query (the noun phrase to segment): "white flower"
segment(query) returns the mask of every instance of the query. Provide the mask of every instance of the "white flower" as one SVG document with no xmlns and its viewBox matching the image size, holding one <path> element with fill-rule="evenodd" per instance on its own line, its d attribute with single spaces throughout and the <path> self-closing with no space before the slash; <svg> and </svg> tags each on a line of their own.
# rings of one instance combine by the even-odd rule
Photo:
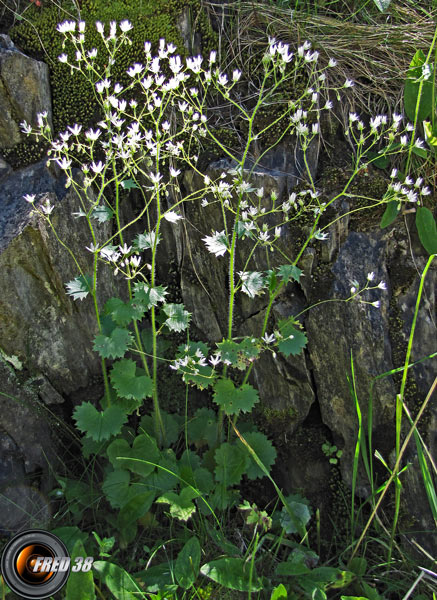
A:
<svg viewBox="0 0 437 600">
<path fill-rule="evenodd" d="M 181 171 L 180 169 L 177 170 L 172 167 L 170 169 L 170 175 L 173 177 L 178 177 L 176 176 L 180 175 Z"/>
<path fill-rule="evenodd" d="M 333 108 L 333 105 L 332 101 L 326 101 L 324 108 L 329 110 Z"/>
<path fill-rule="evenodd" d="M 93 59 L 97 57 L 97 54 L 98 52 L 96 48 L 91 49 L 93 50 L 87 51 L 87 56 L 91 59 Z"/>
<path fill-rule="evenodd" d="M 380 301 L 378 300 L 376 301 L 371 303 L 372 305 L 373 306 L 377 308 L 381 307 L 380 306 Z"/>
<path fill-rule="evenodd" d="M 121 254 L 126 255 L 130 252 L 132 247 L 130 245 L 129 248 L 125 242 L 123 246 L 119 246 L 119 251 L 120 249 Z"/>
<path fill-rule="evenodd" d="M 58 32 L 63 33 L 74 32 L 76 27 L 76 23 L 73 21 L 65 21 L 62 23 L 58 24 L 56 28 Z"/>
<path fill-rule="evenodd" d="M 291 121 L 295 123 L 297 123 L 303 118 L 304 120 L 307 116 L 307 112 L 306 111 L 302 111 L 302 109 L 298 109 L 291 117 Z"/>
<path fill-rule="evenodd" d="M 380 281 L 380 282 L 377 287 L 380 289 L 385 290 L 387 289 L 386 283 L 384 281 Z"/>
<path fill-rule="evenodd" d="M 337 61 L 333 58 L 330 58 L 328 65 L 328 67 L 335 67 L 337 65 Z"/>
<path fill-rule="evenodd" d="M 46 200 L 46 201 L 41 207 L 42 210 L 47 216 L 51 214 L 54 208 L 54 206 L 50 204 L 49 200 Z"/>
<path fill-rule="evenodd" d="M 99 21 L 95 23 L 96 28 L 99 34 L 100 33 L 102 36 L 104 33 L 104 25 Z"/>
<path fill-rule="evenodd" d="M 346 79 L 346 80 L 343 87 L 345 88 L 349 88 L 354 86 L 354 82 L 352 80 L 348 79 Z"/>
<path fill-rule="evenodd" d="M 424 148 L 423 142 L 420 138 L 416 139 L 414 146 L 419 149 Z"/>
<path fill-rule="evenodd" d="M 373 281 L 375 277 L 375 273 L 373 272 L 371 272 L 367 274 L 367 280 L 369 281 Z"/>
<path fill-rule="evenodd" d="M 296 129 L 298 133 L 304 136 L 306 136 L 309 132 L 308 126 L 299 122 L 296 126 Z"/>
<path fill-rule="evenodd" d="M 62 55 L 58 56 L 58 60 L 62 63 L 66 63 L 68 61 L 68 57 L 64 52 Z"/>
<path fill-rule="evenodd" d="M 404 136 L 401 136 L 400 141 L 400 145 L 402 146 L 406 146 L 408 142 L 408 137 L 406 135 L 402 135 Z"/>
<path fill-rule="evenodd" d="M 213 51 L 210 52 L 209 63 L 212 64 L 216 62 L 216 60 L 217 52 L 213 50 Z"/>
<path fill-rule="evenodd" d="M 32 126 L 27 123 L 26 121 L 22 121 L 20 124 L 20 128 L 21 127 L 23 132 L 27 134 L 31 133 L 32 131 Z"/>
<path fill-rule="evenodd" d="M 119 23 L 120 30 L 124 33 L 126 33 L 129 31 L 133 28 L 132 24 L 128 20 L 124 20 Z"/>
<path fill-rule="evenodd" d="M 153 183 L 158 184 L 159 184 L 160 180 L 162 179 L 162 175 L 158 173 L 157 174 L 151 173 L 149 173 L 149 177 Z"/>
<path fill-rule="evenodd" d="M 265 333 L 263 337 L 261 338 L 266 344 L 270 344 L 276 341 L 275 335 L 273 334 L 269 334 Z"/>
<path fill-rule="evenodd" d="M 423 195 L 429 195 L 431 192 L 428 187 L 424 187 L 422 188 L 421 189 L 420 194 Z"/>
<path fill-rule="evenodd" d="M 87 250 L 93 253 L 98 251 L 99 247 L 93 243 L 91 243 L 89 247 L 86 247 Z"/>
<path fill-rule="evenodd" d="M 26 201 L 30 203 L 34 203 L 35 199 L 35 194 L 27 194 L 22 197 L 26 200 Z"/>
<path fill-rule="evenodd" d="M 143 65 L 139 63 L 136 63 L 130 67 L 127 71 L 127 74 L 132 78 L 139 74 L 144 70 L 144 66 Z"/>
<path fill-rule="evenodd" d="M 218 365 L 221 361 L 221 356 L 220 352 L 210 357 L 209 361 L 212 365 L 214 367 Z"/>
<path fill-rule="evenodd" d="M 98 174 L 102 172 L 104 168 L 104 166 L 102 162 L 100 161 L 97 163 L 94 162 L 91 164 L 91 168 L 94 173 Z"/>
<path fill-rule="evenodd" d="M 268 243 L 269 235 L 267 232 L 268 231 L 262 231 L 259 236 L 259 240 L 264 243 Z"/>
<path fill-rule="evenodd" d="M 108 89 L 110 86 L 110 80 L 109 80 L 105 78 L 105 79 L 96 83 L 96 88 L 99 93 L 103 93 L 104 89 Z"/>
<path fill-rule="evenodd" d="M 393 168 L 390 175 L 390 178 L 393 179 L 397 176 L 398 170 L 395 168 Z"/>
<path fill-rule="evenodd" d="M 312 53 L 311 53 L 308 51 L 305 55 L 305 59 L 304 57 L 305 62 L 315 62 L 318 60 L 319 52 L 315 51 Z"/>
<path fill-rule="evenodd" d="M 242 74 L 240 70 L 236 69 L 233 72 L 233 81 L 236 82 L 241 78 L 241 74 Z"/>
<path fill-rule="evenodd" d="M 172 72 L 176 74 L 180 72 L 182 68 L 182 65 L 180 56 L 175 56 L 170 58 L 169 62 L 169 66 Z"/>
<path fill-rule="evenodd" d="M 115 39 L 116 37 L 116 29 L 117 25 L 115 21 L 111 21 L 110 24 L 110 30 L 109 39 Z"/>
<path fill-rule="evenodd" d="M 56 159 L 57 164 L 58 164 L 61 169 L 66 170 L 70 167 L 71 163 L 71 160 L 70 160 L 65 157 L 61 158 L 63 159 Z"/>
<path fill-rule="evenodd" d="M 201 240 L 206 244 L 208 251 L 218 256 L 223 256 L 228 249 L 225 232 L 224 230 L 220 232 L 216 232 L 211 236 L 207 236 Z"/>
<path fill-rule="evenodd" d="M 88 141 L 96 141 L 99 137 L 101 135 L 101 131 L 100 129 L 96 129 L 95 131 L 92 129 L 90 129 L 85 132 L 85 136 Z"/>
<path fill-rule="evenodd" d="M 151 64 L 149 65 L 149 69 L 152 73 L 156 74 L 159 73 L 160 69 L 160 64 L 159 57 L 154 57 L 152 60 Z"/>
<path fill-rule="evenodd" d="M 183 219 L 183 217 L 175 212 L 176 211 L 168 211 L 163 215 L 166 220 L 172 223 L 176 223 L 178 220 Z"/>
<path fill-rule="evenodd" d="M 416 188 L 420 187 L 423 182 L 423 178 L 422 177 L 418 177 L 415 182 L 414 185 L 415 189 Z"/>
<path fill-rule="evenodd" d="M 138 268 L 141 262 L 141 257 L 139 256 L 131 256 L 130 261 L 131 266 L 135 269 L 139 269 Z"/>
<path fill-rule="evenodd" d="M 201 65 L 203 61 L 203 58 L 199 55 L 195 57 L 187 57 L 186 62 L 187 68 L 193 71 L 193 73 L 199 73 L 201 69 Z"/>
<path fill-rule="evenodd" d="M 42 113 L 38 113 L 37 118 L 37 122 L 39 127 L 43 127 L 44 125 L 44 119 L 46 119 L 48 114 L 47 111 L 43 111 Z"/>
<path fill-rule="evenodd" d="M 357 288 L 354 286 L 353 285 L 350 289 L 350 293 L 353 294 L 355 294 L 357 292 Z"/>
<path fill-rule="evenodd" d="M 225 86 L 228 81 L 227 75 L 225 74 L 220 74 L 218 78 L 218 83 L 221 85 Z"/>
<path fill-rule="evenodd" d="M 80 132 L 82 128 L 82 125 L 76 124 L 75 124 L 71 127 L 72 126 L 68 126 L 68 128 L 71 132 L 72 134 L 76 136 L 79 135 Z"/>
</svg>

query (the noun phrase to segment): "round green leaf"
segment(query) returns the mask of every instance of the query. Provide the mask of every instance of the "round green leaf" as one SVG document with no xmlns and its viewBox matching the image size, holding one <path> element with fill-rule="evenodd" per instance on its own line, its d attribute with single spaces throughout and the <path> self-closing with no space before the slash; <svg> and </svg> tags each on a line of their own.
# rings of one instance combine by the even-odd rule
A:
<svg viewBox="0 0 437 600">
<path fill-rule="evenodd" d="M 255 569 L 253 569 L 251 581 L 250 576 L 251 562 L 238 558 L 228 558 L 223 558 L 207 563 L 201 567 L 201 573 L 226 588 L 241 591 L 259 591 L 263 588 L 262 583 L 256 574 Z"/>
<path fill-rule="evenodd" d="M 242 476 L 246 471 L 249 464 L 249 457 L 247 452 L 237 445 L 225 442 L 216 450 L 215 455 L 216 466 L 215 471 L 216 480 L 223 483 L 227 486 L 237 485 L 240 481 Z"/>
<path fill-rule="evenodd" d="M 429 254 L 437 254 L 437 227 L 432 213 L 427 207 L 418 207 L 416 214 L 416 224 L 420 240 L 423 246 Z"/>
</svg>

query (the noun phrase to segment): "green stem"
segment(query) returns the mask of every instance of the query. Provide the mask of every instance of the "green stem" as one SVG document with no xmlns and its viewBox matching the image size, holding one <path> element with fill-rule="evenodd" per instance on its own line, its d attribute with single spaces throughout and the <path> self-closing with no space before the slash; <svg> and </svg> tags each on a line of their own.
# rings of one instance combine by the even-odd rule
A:
<svg viewBox="0 0 437 600">
<path fill-rule="evenodd" d="M 432 262 L 436 255 L 434 254 L 429 256 L 427 263 L 421 277 L 410 334 L 408 342 L 407 351 L 404 366 L 400 391 L 396 399 L 396 413 L 395 417 L 396 431 L 395 450 L 397 459 L 399 458 L 400 454 L 401 427 L 402 425 L 402 414 L 408 371 L 412 349 L 413 341 L 416 325 L 425 279 Z M 395 466 L 393 470 L 395 483 L 395 512 L 392 527 L 387 562 L 390 563 L 391 559 L 395 534 L 399 516 L 400 506 L 401 483 L 398 477 L 399 461 L 398 459 Z"/>
<path fill-rule="evenodd" d="M 161 416 L 158 395 L 157 364 L 157 338 L 156 315 L 155 306 L 152 306 L 151 311 L 152 339 L 152 369 L 153 389 L 154 425 L 155 435 L 159 446 L 161 446 L 165 438 L 165 432 Z M 155 196 L 156 200 L 157 218 L 157 222 L 154 234 L 155 236 L 152 251 L 151 274 L 151 288 L 155 287 L 156 265 L 156 256 L 159 233 L 161 218 L 161 203 L 159 181 L 156 185 L 156 192 Z M 160 146 L 158 145 L 155 165 L 157 175 L 159 172 Z M 159 133 L 158 122 L 156 126 L 157 139 L 159 139 Z"/>
</svg>

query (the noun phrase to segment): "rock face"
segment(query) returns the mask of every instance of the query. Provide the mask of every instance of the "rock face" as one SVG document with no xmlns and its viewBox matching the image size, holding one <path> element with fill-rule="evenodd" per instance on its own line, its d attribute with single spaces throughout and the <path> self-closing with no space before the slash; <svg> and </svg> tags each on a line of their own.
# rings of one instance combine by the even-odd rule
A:
<svg viewBox="0 0 437 600">
<path fill-rule="evenodd" d="M 329 427 L 339 445 L 345 449 L 342 465 L 351 465 L 357 434 L 357 416 L 348 381 L 351 377 L 351 357 L 353 361 L 357 394 L 365 418 L 371 381 L 374 377 L 393 368 L 392 356 L 389 336 L 389 310 L 390 288 L 382 293 L 378 290 L 370 291 L 365 297 L 366 302 L 380 301 L 380 308 L 360 302 L 344 302 L 339 301 L 350 296 L 351 282 L 355 280 L 364 284 L 368 273 L 374 272 L 376 285 L 381 281 L 388 282 L 387 262 L 387 242 L 381 232 L 363 233 L 350 232 L 345 242 L 339 249 L 338 254 L 330 270 L 333 278 L 326 298 L 338 298 L 339 302 L 331 302 L 319 305 L 309 311 L 305 324 L 309 341 L 308 351 L 313 365 L 313 373 L 323 422 Z M 396 392 L 393 380 L 389 377 L 380 381 L 375 391 L 373 424 L 375 428 L 390 424 L 393 415 Z M 350 469 L 346 467 L 342 475 L 350 479 Z"/>
<path fill-rule="evenodd" d="M 1 275 L 0 318 L 0 483 L 2 498 L 0 505 L 0 530 L 11 532 L 31 526 L 44 526 L 49 516 L 49 505 L 43 494 L 51 489 L 51 471 L 56 468 L 56 439 L 57 423 L 52 421 L 46 407 L 63 403 L 66 396 L 74 401 L 75 394 L 82 399 L 81 390 L 87 389 L 87 400 L 98 400 L 101 390 L 99 385 L 94 391 L 89 382 L 101 375 L 101 365 L 97 354 L 92 351 L 92 340 L 97 330 L 93 303 L 90 298 L 75 302 L 66 294 L 65 283 L 78 276 L 78 268 L 67 251 L 59 243 L 47 222 L 32 211 L 32 206 L 23 199 L 23 194 L 36 194 L 35 206 L 48 199 L 55 207 L 51 216 L 53 225 L 59 238 L 76 255 L 84 273 L 91 273 L 92 255 L 83 249 L 89 244 L 90 235 L 85 219 L 73 220 L 71 213 L 79 211 L 79 201 L 74 191 L 65 189 L 63 179 L 54 177 L 42 162 L 24 169 L 13 172 L 2 181 L 0 196 L 0 271 Z M 102 302 L 112 295 L 121 295 L 113 287 L 113 276 L 103 269 L 98 275 Z M 110 235 L 109 224 L 97 224 L 98 241 L 106 240 Z"/>
<path fill-rule="evenodd" d="M 47 527 L 49 516 L 49 503 L 45 496 L 53 486 L 50 468 L 56 465 L 56 455 L 54 451 L 54 434 L 56 427 L 41 401 L 39 381 L 26 380 L 17 368 L 22 366 L 14 360 L 15 368 L 3 355 L 0 359 L 0 533 L 13 533 L 21 529 L 28 529 L 32 527 Z M 43 387 L 50 384 L 41 376 L 40 381 Z"/>
<path fill-rule="evenodd" d="M 0 113 L 0 148 L 11 148 L 23 141 L 24 137 L 20 130 L 19 124 L 24 120 L 35 126 L 37 122 L 37 114 L 46 111 L 51 126 L 51 99 L 49 81 L 49 70 L 47 65 L 26 56 L 18 50 L 8 36 L 1 34 L 0 39 L 0 105 L 2 109 Z"/>
<path fill-rule="evenodd" d="M 71 214 L 79 210 L 79 203 L 73 190 L 66 191 L 61 182 L 50 175 L 43 162 L 14 173 L 3 185 L 2 198 L 2 211 L 6 218 L 0 231 L 0 260 L 3 291 L 0 303 L 0 337 L 2 350 L 7 356 L 16 355 L 31 373 L 44 374 L 59 393 L 68 394 L 88 384 L 90 376 L 99 372 L 100 364 L 98 357 L 92 350 L 92 339 L 95 332 L 95 317 L 92 301 L 89 297 L 82 301 L 73 302 L 66 294 L 65 284 L 79 275 L 78 268 L 65 248 L 61 247 L 47 222 L 42 217 L 33 215 L 32 207 L 22 199 L 24 193 L 37 193 L 36 203 L 48 199 L 55 207 L 52 217 L 53 226 L 58 236 L 78 258 L 80 264 L 85 273 L 91 273 L 92 257 L 85 249 L 89 242 L 90 236 L 85 219 L 75 220 L 73 227 Z M 100 288 L 103 299 L 113 292 L 112 277 L 103 271 L 100 278 Z M 110 237 L 107 223 L 96 226 L 102 241 Z"/>
</svg>

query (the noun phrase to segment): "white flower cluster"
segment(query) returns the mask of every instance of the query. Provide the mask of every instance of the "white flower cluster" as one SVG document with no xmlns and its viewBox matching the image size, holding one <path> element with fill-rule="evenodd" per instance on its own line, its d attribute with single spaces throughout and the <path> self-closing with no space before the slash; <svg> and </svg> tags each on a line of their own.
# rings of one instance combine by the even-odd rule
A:
<svg viewBox="0 0 437 600">
<path fill-rule="evenodd" d="M 380 308 L 381 304 L 380 300 L 370 301 L 363 299 L 362 295 L 365 291 L 378 289 L 381 290 L 387 290 L 386 283 L 382 280 L 376 285 L 371 285 L 375 280 L 376 276 L 374 272 L 369 272 L 367 275 L 367 279 L 365 284 L 362 288 L 356 280 L 351 280 L 351 286 L 350 290 L 351 296 L 345 301 L 357 300 L 363 304 L 368 304 L 376 308 Z"/>
<path fill-rule="evenodd" d="M 120 272 L 124 275 L 126 279 L 134 279 L 142 269 L 140 269 L 142 258 L 138 255 L 132 252 L 132 246 L 128 246 L 125 242 L 122 247 L 121 244 L 117 247 L 108 245 L 101 248 L 92 244 L 92 245 L 86 249 L 94 253 L 98 253 L 100 257 L 103 261 L 112 265 L 114 269 L 114 275 L 116 275 Z M 144 265 L 145 267 L 150 268 L 150 265 Z"/>
<path fill-rule="evenodd" d="M 404 202 L 417 203 L 420 197 L 429 195 L 431 192 L 428 186 L 422 186 L 424 179 L 420 176 L 414 181 L 411 177 L 407 176 L 402 183 L 399 181 L 394 181 L 398 174 L 397 169 L 393 169 L 390 176 L 392 180 L 388 187 L 388 197 L 392 200 L 397 200 L 399 203 Z"/>
<path fill-rule="evenodd" d="M 210 365 L 214 368 L 223 361 L 221 359 L 221 354 L 219 351 L 207 358 L 199 347 L 198 347 L 193 355 L 191 352 L 190 346 L 186 345 L 184 349 L 185 355 L 175 360 L 170 366 L 171 369 L 176 370 L 183 369 L 184 372 L 189 375 L 198 375 L 200 371 L 199 367 L 206 367 Z"/>
</svg>

